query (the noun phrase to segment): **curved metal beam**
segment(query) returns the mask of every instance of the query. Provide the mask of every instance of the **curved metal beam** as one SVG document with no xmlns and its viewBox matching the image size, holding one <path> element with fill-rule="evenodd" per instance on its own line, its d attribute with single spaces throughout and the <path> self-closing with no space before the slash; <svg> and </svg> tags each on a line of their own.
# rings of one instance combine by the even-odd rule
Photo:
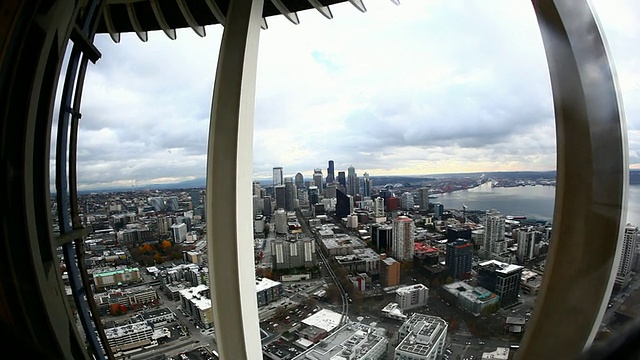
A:
<svg viewBox="0 0 640 360">
<path fill-rule="evenodd" d="M 350 3 L 360 11 L 363 13 L 365 13 L 366 12 L 366 8 L 362 0 L 349 0 Z"/>
<path fill-rule="evenodd" d="M 253 257 L 246 255 L 246 249 L 252 246 L 252 228 L 245 225 L 253 218 L 251 191 L 252 173 L 253 117 L 254 113 L 258 47 L 263 0 L 237 0 L 230 3 L 219 52 L 213 96 L 207 155 L 207 209 L 206 214 L 210 286 L 218 348 L 221 358 L 242 360 L 262 358 Z"/>
<path fill-rule="evenodd" d="M 333 16 L 329 7 L 327 6 L 322 5 L 318 0 L 308 0 L 311 5 L 324 16 L 328 19 L 333 19 Z"/>
<path fill-rule="evenodd" d="M 212 13 L 218 22 L 224 27 L 226 19 L 225 16 L 220 9 L 215 1 L 216 0 L 205 0 L 205 1 L 209 8 Z"/>
<path fill-rule="evenodd" d="M 115 26 L 113 24 L 112 18 L 109 5 L 105 5 L 104 8 L 103 15 L 107 29 L 111 38 L 115 43 L 119 43 L 121 39 L 120 33 L 115 30 Z"/>
<path fill-rule="evenodd" d="M 552 87 L 556 120 L 557 152 L 557 184 L 552 237 L 544 278 L 533 316 L 518 354 L 518 359 L 567 359 L 576 357 L 591 344 L 600 325 L 613 285 L 619 260 L 626 216 L 628 173 L 626 128 L 617 93 L 616 80 L 603 38 L 587 0 L 534 0 L 533 4 L 538 20 L 546 52 Z"/>
<path fill-rule="evenodd" d="M 126 6 L 126 7 L 129 19 L 134 30 L 136 34 L 139 38 L 141 40 L 144 42 L 148 41 L 148 34 L 146 31 L 142 30 L 142 28 L 138 20 L 132 3 L 128 2 L 127 1 Z"/>
<path fill-rule="evenodd" d="M 163 31 L 171 40 L 175 40 L 177 37 L 176 30 L 171 28 L 166 21 L 162 12 L 159 5 L 158 0 L 150 0 L 150 4 L 151 6 L 157 21 Z"/>
<path fill-rule="evenodd" d="M 188 24 L 193 30 L 195 33 L 201 37 L 203 37 L 206 35 L 204 26 L 200 26 L 195 20 L 188 7 L 185 0 L 177 0 L 177 3 L 180 9 L 180 10 Z"/>
<path fill-rule="evenodd" d="M 299 23 L 299 19 L 297 15 L 297 13 L 289 11 L 287 7 L 283 4 L 281 0 L 270 0 L 273 4 L 278 10 L 284 16 L 291 22 L 296 25 L 300 24 Z"/>
<path fill-rule="evenodd" d="M 260 24 L 261 29 L 266 30 L 268 29 L 268 25 L 266 20 L 267 19 L 263 18 L 261 20 L 261 26 Z"/>
</svg>

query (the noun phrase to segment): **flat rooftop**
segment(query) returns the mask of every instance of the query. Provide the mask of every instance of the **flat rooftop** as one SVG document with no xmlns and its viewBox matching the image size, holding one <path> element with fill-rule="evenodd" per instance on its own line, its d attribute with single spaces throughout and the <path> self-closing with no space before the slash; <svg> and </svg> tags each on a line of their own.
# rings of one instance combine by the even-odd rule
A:
<svg viewBox="0 0 640 360">
<path fill-rule="evenodd" d="M 265 277 L 257 279 L 256 280 L 256 292 L 258 292 L 266 290 L 270 288 L 279 286 L 282 283 L 275 281 L 274 281 Z"/>
<path fill-rule="evenodd" d="M 345 325 L 333 334 L 324 339 L 304 353 L 293 359 L 300 360 L 306 359 L 313 360 L 333 360 L 356 359 L 363 357 L 369 351 L 377 345 L 382 343 L 385 347 L 388 342 L 385 336 L 385 330 L 360 323 L 350 323 Z"/>
<path fill-rule="evenodd" d="M 523 266 L 504 263 L 496 260 L 489 260 L 479 264 L 479 266 L 484 267 L 490 267 L 494 269 L 497 273 L 506 274 L 506 275 L 514 273 L 524 269 Z"/>
<path fill-rule="evenodd" d="M 327 309 L 323 309 L 303 320 L 302 319 L 302 323 L 310 326 L 314 326 L 322 329 L 328 332 L 330 332 L 339 326 L 342 319 L 342 314 Z"/>
</svg>

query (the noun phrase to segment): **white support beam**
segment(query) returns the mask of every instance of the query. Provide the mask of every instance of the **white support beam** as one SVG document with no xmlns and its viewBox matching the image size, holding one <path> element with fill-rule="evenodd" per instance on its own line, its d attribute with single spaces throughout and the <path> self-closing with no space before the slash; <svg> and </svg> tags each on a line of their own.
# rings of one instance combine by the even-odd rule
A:
<svg viewBox="0 0 640 360">
<path fill-rule="evenodd" d="M 109 34 L 111 38 L 115 43 L 119 43 L 121 38 L 120 33 L 115 30 L 109 8 L 109 6 L 104 6 L 103 15 L 105 22 L 106 27 Z"/>
<path fill-rule="evenodd" d="M 329 7 L 327 6 L 322 5 L 318 0 L 308 0 L 309 3 L 318 11 L 324 16 L 328 19 L 333 19 L 333 16 Z"/>
<path fill-rule="evenodd" d="M 360 11 L 363 13 L 365 13 L 366 12 L 366 8 L 362 0 L 349 0 L 350 3 Z"/>
<path fill-rule="evenodd" d="M 271 0 L 275 7 L 279 10 L 282 15 L 286 17 L 289 21 L 296 25 L 300 24 L 299 23 L 299 19 L 296 12 L 292 12 L 283 4 L 281 0 Z"/>
<path fill-rule="evenodd" d="M 150 3 L 155 16 L 158 23 L 163 31 L 171 40 L 177 39 L 176 30 L 171 28 L 166 21 L 162 12 L 159 5 L 158 0 L 151 0 Z"/>
<path fill-rule="evenodd" d="M 226 19 L 224 15 L 220 9 L 215 1 L 216 0 L 205 0 L 205 1 L 209 8 L 212 13 L 218 22 L 223 26 L 225 25 L 225 21 Z"/>
<path fill-rule="evenodd" d="M 146 31 L 142 30 L 142 28 L 138 20 L 132 3 L 126 3 L 126 7 L 129 19 L 136 34 L 139 38 L 140 40 L 144 42 L 148 41 L 148 34 Z"/>
<path fill-rule="evenodd" d="M 204 26 L 200 26 L 196 21 L 188 7 L 185 0 L 176 0 L 182 14 L 187 22 L 187 23 L 198 36 L 203 37 L 206 35 Z"/>
<path fill-rule="evenodd" d="M 259 35 L 262 18 L 263 0 L 235 0 L 230 2 L 220 48 L 214 88 L 209 133 L 207 164 L 207 228 L 208 256 L 211 296 L 218 349 L 222 359 L 262 359 L 253 256 L 253 232 L 251 226 L 246 225 L 252 221 L 252 164 L 253 124 Z"/>
</svg>

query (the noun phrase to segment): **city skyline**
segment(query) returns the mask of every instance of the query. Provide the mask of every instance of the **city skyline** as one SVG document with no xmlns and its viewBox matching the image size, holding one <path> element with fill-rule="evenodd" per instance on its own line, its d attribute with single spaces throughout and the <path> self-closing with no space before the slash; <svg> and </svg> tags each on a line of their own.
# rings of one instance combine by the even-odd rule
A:
<svg viewBox="0 0 640 360">
<path fill-rule="evenodd" d="M 362 15 L 349 4 L 332 6 L 334 20 L 327 20 L 315 11 L 300 12 L 301 25 L 295 26 L 282 17 L 267 18 L 269 29 L 261 32 L 254 137 L 254 178 L 271 178 L 272 167 L 283 166 L 285 177 L 301 172 L 306 177 L 319 167 L 326 178 L 327 160 L 336 160 L 336 172 L 354 164 L 358 173 L 376 176 L 524 170 L 542 171 L 555 169 L 555 127 L 546 59 L 531 3 L 497 2 L 490 7 L 483 4 L 405 1 L 398 7 L 389 2 L 367 2 L 368 13 Z M 79 189 L 128 187 L 177 182 L 204 177 L 209 114 L 215 67 L 222 26 L 207 27 L 207 37 L 199 38 L 189 29 L 179 29 L 177 41 L 168 40 L 162 32 L 152 32 L 145 44 L 133 34 L 123 34 L 121 44 L 114 44 L 107 35 L 97 35 L 95 43 L 104 56 L 87 74 L 79 137 L 78 170 Z M 594 0 L 616 66 L 627 123 L 630 168 L 640 168 L 640 54 L 631 44 L 640 41 L 640 31 L 634 21 L 640 13 L 640 6 L 630 1 L 607 2 Z"/>
</svg>

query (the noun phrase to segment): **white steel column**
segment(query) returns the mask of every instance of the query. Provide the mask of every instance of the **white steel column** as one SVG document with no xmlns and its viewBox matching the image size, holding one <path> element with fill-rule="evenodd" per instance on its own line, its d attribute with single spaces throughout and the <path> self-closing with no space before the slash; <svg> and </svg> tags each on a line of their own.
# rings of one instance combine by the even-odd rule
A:
<svg viewBox="0 0 640 360">
<path fill-rule="evenodd" d="M 209 135 L 207 166 L 207 229 L 209 270 L 211 295 L 218 348 L 221 359 L 262 359 L 254 271 L 252 217 L 252 161 L 253 123 L 258 49 L 260 26 L 262 18 L 263 0 L 232 0 L 227 13 L 216 72 Z"/>
</svg>

